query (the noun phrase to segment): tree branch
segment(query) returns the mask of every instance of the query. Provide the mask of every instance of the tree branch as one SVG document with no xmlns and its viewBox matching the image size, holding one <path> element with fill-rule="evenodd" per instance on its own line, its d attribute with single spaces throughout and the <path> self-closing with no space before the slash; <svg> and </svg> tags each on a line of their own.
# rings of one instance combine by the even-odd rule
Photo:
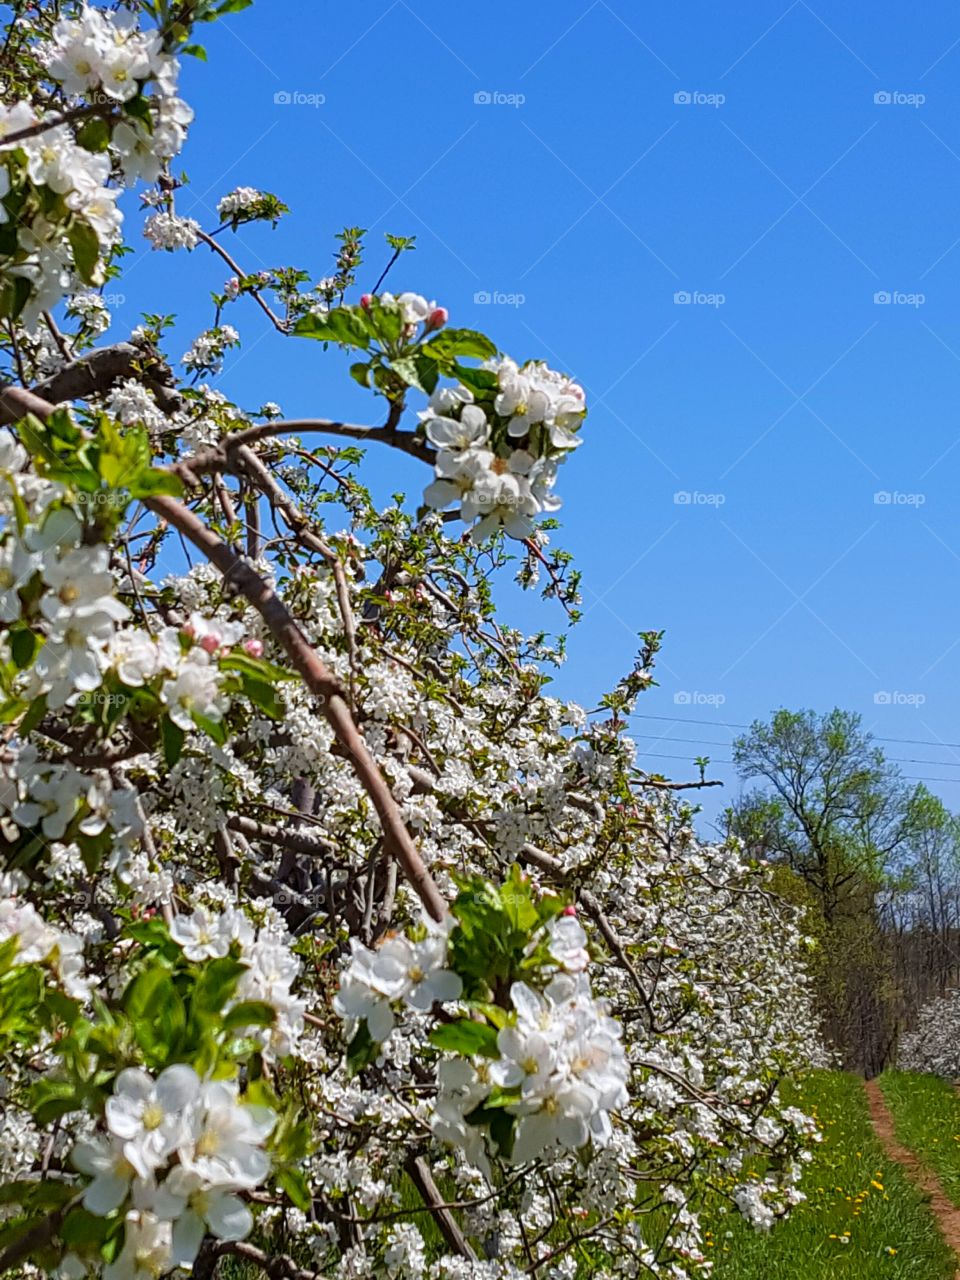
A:
<svg viewBox="0 0 960 1280">
<path fill-rule="evenodd" d="M 405 1169 L 435 1221 L 448 1246 L 460 1256 L 471 1261 L 477 1261 L 477 1256 L 453 1215 L 445 1204 L 434 1180 L 430 1169 L 423 1157 L 411 1154 L 405 1162 Z"/>
<path fill-rule="evenodd" d="M 438 922 L 447 914 L 447 905 L 403 821 L 397 803 L 350 712 L 342 687 L 311 647 L 303 633 L 272 587 L 199 519 L 192 511 L 172 497 L 160 496 L 145 501 L 145 505 L 200 550 L 221 573 L 226 581 L 247 599 L 259 613 L 312 694 L 316 697 L 326 718 L 379 816 L 385 847 L 392 853 L 429 914 Z M 18 418 L 29 412 L 45 418 L 55 407 L 32 393 L 9 386 L 0 391 L 0 407 L 17 409 Z"/>
<path fill-rule="evenodd" d="M 168 381 L 170 375 L 160 359 L 149 351 L 132 343 L 122 342 L 109 347 L 97 349 L 74 361 L 35 387 L 32 394 L 55 405 L 104 393 L 118 382 L 131 377 L 139 377 L 153 393 L 159 407 L 165 413 L 175 412 L 183 406 L 181 398 Z M 0 423 L 10 425 L 23 416 L 23 410 L 0 394 Z"/>
<path fill-rule="evenodd" d="M 391 423 L 376 427 L 322 419 L 303 419 L 299 420 L 283 420 L 261 423 L 226 436 L 217 446 L 199 453 L 172 469 L 181 474 L 187 470 L 194 476 L 230 469 L 231 455 L 242 446 L 250 446 L 262 440 L 285 434 L 300 434 L 315 433 L 386 444 L 432 465 L 435 459 L 435 450 L 413 432 L 401 431 Z"/>
</svg>

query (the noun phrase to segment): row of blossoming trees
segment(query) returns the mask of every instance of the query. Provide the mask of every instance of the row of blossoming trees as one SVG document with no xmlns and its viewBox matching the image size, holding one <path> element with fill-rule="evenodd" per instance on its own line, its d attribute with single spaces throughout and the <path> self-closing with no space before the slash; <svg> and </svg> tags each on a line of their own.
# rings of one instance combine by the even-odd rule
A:
<svg viewBox="0 0 960 1280">
<path fill-rule="evenodd" d="M 646 634 L 636 666 L 590 714 L 545 692 L 563 646 L 510 629 L 493 607 L 490 578 L 512 558 L 521 581 L 576 612 L 576 577 L 548 542 L 558 469 L 581 443 L 586 401 L 577 383 L 539 363 L 518 364 L 417 294 L 355 293 L 361 233 L 347 229 L 328 278 L 287 266 L 248 275 L 225 245 L 236 228 L 285 213 L 276 196 L 242 187 L 222 199 L 216 228 L 178 215 L 171 171 L 193 113 L 177 95 L 178 58 L 195 51 L 196 25 L 246 7 L 244 0 L 145 1 L 106 8 L 47 1 L 16 5 L 0 58 L 0 340 L 7 372 L 0 398 L 0 828 L 0 1044 L 4 1085 L 0 1110 L 0 1273 L 154 1280 L 180 1267 L 209 1278 L 230 1258 L 275 1278 L 689 1276 L 704 1268 L 698 1209 L 705 1195 L 723 1196 L 762 1229 L 792 1205 L 812 1123 L 779 1101 L 778 1082 L 817 1054 L 799 919 L 734 847 L 701 844 L 672 784 L 637 771 L 624 723 L 650 675 L 659 636 Z M 311 357 L 330 345 L 352 352 L 351 375 L 370 392 L 379 426 L 282 418 L 274 403 L 249 416 L 212 384 L 239 332 L 223 313 L 272 326 Z M 162 317 L 117 336 L 102 295 L 122 266 L 121 196 L 138 184 L 153 248 L 185 254 L 219 254 L 227 278 L 211 321 L 175 369 Z M 423 502 L 378 509 L 358 478 L 359 439 L 406 452 L 429 468 Z"/>
</svg>

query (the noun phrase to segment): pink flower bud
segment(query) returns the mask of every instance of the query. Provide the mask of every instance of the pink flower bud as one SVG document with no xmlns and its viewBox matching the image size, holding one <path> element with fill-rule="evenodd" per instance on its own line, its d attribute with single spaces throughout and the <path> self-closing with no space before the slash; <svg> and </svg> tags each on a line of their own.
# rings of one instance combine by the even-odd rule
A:
<svg viewBox="0 0 960 1280">
<path fill-rule="evenodd" d="M 187 622 L 181 629 L 181 633 L 189 639 L 195 639 L 195 630 L 191 622 Z"/>
<path fill-rule="evenodd" d="M 209 654 L 214 654 L 220 647 L 221 642 L 219 637 L 214 634 L 206 634 L 199 642 L 202 649 Z"/>
<path fill-rule="evenodd" d="M 447 323 L 449 316 L 447 309 L 442 307 L 437 307 L 428 316 L 424 325 L 428 331 L 441 328 Z"/>
<path fill-rule="evenodd" d="M 575 904 L 569 904 L 562 910 L 562 915 L 568 917 L 576 917 L 577 911 Z"/>
<path fill-rule="evenodd" d="M 251 638 L 243 641 L 243 648 L 246 653 L 252 657 L 257 658 L 263 657 L 264 647 L 262 643 L 259 639 Z"/>
<path fill-rule="evenodd" d="M 369 294 L 365 294 L 361 296 L 360 303 L 361 307 L 366 310 L 370 307 L 372 301 L 373 295 Z"/>
</svg>

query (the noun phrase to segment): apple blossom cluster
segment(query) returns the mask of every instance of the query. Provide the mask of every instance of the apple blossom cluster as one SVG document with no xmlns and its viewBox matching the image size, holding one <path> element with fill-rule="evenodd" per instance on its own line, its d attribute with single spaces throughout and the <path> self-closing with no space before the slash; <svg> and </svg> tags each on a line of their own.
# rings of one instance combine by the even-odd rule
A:
<svg viewBox="0 0 960 1280">
<path fill-rule="evenodd" d="M 219 200 L 217 206 L 217 212 L 221 223 L 232 221 L 240 215 L 248 214 L 254 211 L 262 202 L 264 198 L 263 193 L 255 188 L 241 185 Z"/>
<path fill-rule="evenodd" d="M 75 1169 L 90 1177 L 81 1202 L 90 1213 L 102 1217 L 124 1209 L 125 1234 L 122 1252 L 102 1272 L 104 1280 L 122 1280 L 143 1275 L 160 1276 L 178 1267 L 190 1268 L 208 1231 L 215 1239 L 233 1241 L 245 1238 L 253 1228 L 253 1215 L 240 1195 L 257 1189 L 270 1174 L 270 1157 L 263 1147 L 277 1120 L 268 1108 L 241 1103 L 236 1085 L 225 1081 L 204 1081 L 186 1063 L 168 1067 L 155 1078 L 138 1067 L 120 1071 L 105 1107 L 105 1134 L 80 1142 L 71 1153 Z"/>
<path fill-rule="evenodd" d="M 495 384 L 483 398 L 462 385 L 437 389 L 420 417 L 427 440 L 436 447 L 435 480 L 424 490 L 424 503 L 439 511 L 456 504 L 461 518 L 472 527 L 472 535 L 479 540 L 503 527 L 508 535 L 521 540 L 532 535 L 535 515 L 557 511 L 561 502 L 553 492 L 559 463 L 582 442 L 576 432 L 585 415 L 585 397 L 582 387 L 538 361 L 519 366 L 506 356 L 485 362 L 484 369 L 495 375 Z"/>
<path fill-rule="evenodd" d="M 73 106 L 90 99 L 102 108 L 85 124 L 70 123 L 56 111 L 37 107 L 25 100 L 5 104 L 0 110 L 0 262 L 11 292 L 5 303 L 8 315 L 22 315 L 26 327 L 34 329 L 40 316 L 82 285 L 103 284 L 106 263 L 119 242 L 122 216 L 118 207 L 119 190 L 112 183 L 115 171 L 124 181 L 157 180 L 164 165 L 181 150 L 193 112 L 176 94 L 178 61 L 164 49 L 161 31 L 139 29 L 135 14 L 83 5 L 77 17 L 62 17 L 35 49 L 50 80 L 62 89 Z M 152 96 L 141 96 L 148 83 L 155 87 Z M 135 100 L 144 104 L 143 111 L 129 109 Z"/>
<path fill-rule="evenodd" d="M 470 1023 L 460 1057 L 440 1060 L 438 1097 L 432 1128 L 437 1137 L 461 1147 L 472 1161 L 490 1170 L 483 1142 L 519 1164 L 560 1150 L 576 1150 L 591 1142 L 604 1147 L 613 1135 L 610 1114 L 627 1104 L 629 1069 L 618 1024 L 610 1018 L 604 1003 L 595 1001 L 585 969 L 589 963 L 586 935 L 571 908 L 533 932 L 526 949 L 531 952 L 544 940 L 547 981 L 542 993 L 521 981 L 511 983 L 508 1003 L 484 1044 L 482 1066 L 467 1049 L 482 1023 Z M 373 1042 L 386 1041 L 396 1026 L 392 1005 L 398 1001 L 423 1014 L 461 997 L 465 982 L 452 967 L 448 944 L 453 929 L 464 929 L 452 916 L 441 925 L 428 924 L 425 939 L 416 943 L 399 934 L 389 937 L 375 952 L 351 938 L 351 961 L 342 976 L 334 1007 L 347 1021 L 350 1037 L 362 1021 Z M 495 1124 L 496 1113 L 488 1105 L 493 1092 L 507 1101 L 506 1112 L 517 1119 L 507 1141 L 484 1126 Z"/>
<path fill-rule="evenodd" d="M 245 633 L 239 624 L 211 619 L 194 612 L 181 628 L 164 627 L 155 634 L 142 628 L 132 627 L 116 632 L 109 647 L 109 659 L 123 685 L 131 689 L 140 689 L 152 682 L 156 686 L 159 699 L 171 721 L 185 732 L 196 728 L 197 718 L 217 724 L 222 720 L 230 701 L 223 691 L 223 677 L 216 659 L 239 643 Z"/>
<path fill-rule="evenodd" d="M 176 83 L 177 65 L 175 60 L 164 52 L 160 31 L 140 31 L 134 12 L 100 9 L 84 4 L 78 19 L 64 18 L 57 22 L 44 52 L 50 77 L 59 82 L 66 94 L 81 98 L 98 89 L 117 103 L 124 103 L 137 95 L 144 81 L 154 80 L 166 91 L 171 92 Z"/>
<path fill-rule="evenodd" d="M 351 961 L 342 975 L 338 992 L 334 999 L 334 1008 L 354 1031 L 357 1022 L 364 1021 L 373 1040 L 380 1042 L 388 1038 L 396 1025 L 392 1005 L 401 1001 L 410 1009 L 426 1013 L 435 1005 L 458 999 L 462 990 L 461 978 L 447 967 L 447 931 L 428 922 L 428 934 L 421 942 L 412 942 L 402 935 L 391 936 L 374 952 L 354 938 L 350 939 Z"/>
<path fill-rule="evenodd" d="M 214 375 L 221 371 L 225 354 L 231 348 L 240 344 L 240 335 L 232 325 L 222 325 L 206 331 L 198 336 L 190 348 L 182 357 L 182 363 L 192 373 L 198 376 Z"/>
<path fill-rule="evenodd" d="M 897 1064 L 903 1070 L 936 1075 L 945 1079 L 956 1080 L 960 1077 L 960 991 L 955 989 L 940 997 L 932 999 L 919 1010 L 915 1027 L 900 1038 L 897 1055 Z"/>
<path fill-rule="evenodd" d="M 175 251 L 181 249 L 193 250 L 199 242 L 200 225 L 193 219 L 180 216 L 166 210 L 160 210 L 150 215 L 145 222 L 143 232 L 144 236 L 156 250 Z"/>
<path fill-rule="evenodd" d="M 246 969 L 238 985 L 234 1001 L 226 1006 L 225 1013 L 243 1002 L 254 1001 L 269 1005 L 276 1015 L 270 1026 L 255 1033 L 269 1062 L 295 1054 L 304 1031 L 305 1001 L 292 991 L 301 976 L 302 962 L 291 950 L 292 937 L 276 913 L 257 930 L 243 911 L 231 908 L 218 912 L 199 906 L 189 915 L 176 915 L 170 927 L 170 934 L 188 959 L 196 962 L 226 957 L 234 947 Z"/>
<path fill-rule="evenodd" d="M 134 792 L 113 786 L 107 773 L 101 770 L 87 775 L 68 763 L 40 758 L 35 743 L 29 742 L 0 765 L 0 832 L 9 845 L 17 844 L 22 834 L 30 833 L 45 846 L 48 857 L 48 874 L 52 880 L 70 881 L 82 871 L 83 863 L 77 842 L 110 834 L 112 867 L 119 866 L 143 832 Z"/>
<path fill-rule="evenodd" d="M 12 939 L 17 940 L 13 963 L 19 966 L 44 966 L 49 968 L 55 980 L 69 997 L 85 1002 L 98 980 L 86 972 L 81 941 L 76 936 L 55 928 L 46 922 L 31 903 L 18 897 L 8 876 L 3 876 L 4 897 L 0 897 L 0 944 L 6 944 Z"/>
<path fill-rule="evenodd" d="M 383 308 L 399 312 L 404 326 L 402 332 L 405 340 L 411 341 L 420 333 L 428 333 L 443 326 L 447 322 L 448 314 L 445 308 L 439 307 L 435 301 L 429 301 L 421 295 L 411 292 L 405 292 L 396 296 L 388 291 L 376 295 L 376 302 Z M 371 295 L 362 295 L 361 306 L 369 310 L 373 299 Z M 322 290 L 327 282 L 321 281 L 318 287 Z"/>
<path fill-rule="evenodd" d="M 50 126 L 37 135 L 6 143 L 3 139 L 38 124 L 38 116 L 29 103 L 0 106 L 0 229 L 0 266 L 16 293 L 12 310 L 19 310 L 28 328 L 34 328 L 41 314 L 56 305 L 78 283 L 102 283 L 101 256 L 107 255 L 118 242 L 122 218 L 117 206 L 119 192 L 107 185 L 112 171 L 110 158 L 77 145 L 72 129 L 49 116 Z"/>
<path fill-rule="evenodd" d="M 472 1063 L 462 1059 L 440 1065 L 440 1090 L 433 1130 L 441 1139 L 459 1145 L 474 1162 L 484 1161 L 470 1114 L 483 1107 L 495 1090 L 518 1095 L 506 1110 L 517 1118 L 510 1160 L 521 1164 L 560 1150 L 577 1151 L 589 1142 L 604 1147 L 612 1136 L 611 1115 L 627 1104 L 630 1069 L 622 1046 L 620 1026 L 594 998 L 589 980 L 582 975 L 557 975 L 540 994 L 521 982 L 512 985 L 509 996 L 515 1019 L 497 1033 L 498 1058 L 491 1063 Z"/>
</svg>

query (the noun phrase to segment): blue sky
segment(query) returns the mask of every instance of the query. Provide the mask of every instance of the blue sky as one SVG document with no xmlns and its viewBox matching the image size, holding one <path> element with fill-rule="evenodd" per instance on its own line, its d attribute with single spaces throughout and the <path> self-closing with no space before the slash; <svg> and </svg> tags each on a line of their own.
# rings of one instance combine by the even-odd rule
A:
<svg viewBox="0 0 960 1280">
<path fill-rule="evenodd" d="M 854 709 L 882 739 L 891 755 L 959 809 L 960 744 L 960 518 L 956 496 L 960 438 L 960 13 L 938 0 L 914 12 L 897 3 L 632 6 L 624 0 L 427 7 L 394 0 L 335 5 L 315 0 L 265 1 L 206 31 L 210 63 L 189 65 L 182 85 L 199 114 L 183 163 L 193 181 L 178 207 L 214 227 L 216 199 L 241 182 L 276 191 L 294 210 L 277 231 L 246 229 L 230 245 L 246 270 L 294 262 L 326 275 L 337 229 L 350 222 L 370 228 L 366 287 L 379 275 L 384 231 L 418 236 L 391 282 L 438 298 L 456 324 L 482 328 L 515 358 L 539 357 L 577 376 L 589 392 L 586 444 L 561 470 L 563 542 L 585 572 L 584 616 L 557 689 L 588 704 L 630 666 L 639 629 L 666 629 L 658 688 L 643 696 L 635 732 L 647 766 L 675 777 L 693 777 L 692 757 L 708 753 L 728 787 L 704 793 L 705 824 L 737 787 L 728 745 L 738 726 L 781 706 Z M 227 365 L 223 385 L 252 408 L 272 398 L 289 414 L 377 420 L 378 406 L 348 381 L 339 355 L 266 332 L 252 303 L 235 312 L 245 346 Z M 178 312 L 185 336 L 209 322 L 205 291 L 222 285 L 221 265 L 196 253 L 191 272 L 158 253 L 131 260 L 121 322 L 144 306 Z M 425 478 L 410 460 L 369 453 L 377 489 L 417 492 Z M 531 627 L 560 610 L 509 597 L 511 617 Z"/>
</svg>

